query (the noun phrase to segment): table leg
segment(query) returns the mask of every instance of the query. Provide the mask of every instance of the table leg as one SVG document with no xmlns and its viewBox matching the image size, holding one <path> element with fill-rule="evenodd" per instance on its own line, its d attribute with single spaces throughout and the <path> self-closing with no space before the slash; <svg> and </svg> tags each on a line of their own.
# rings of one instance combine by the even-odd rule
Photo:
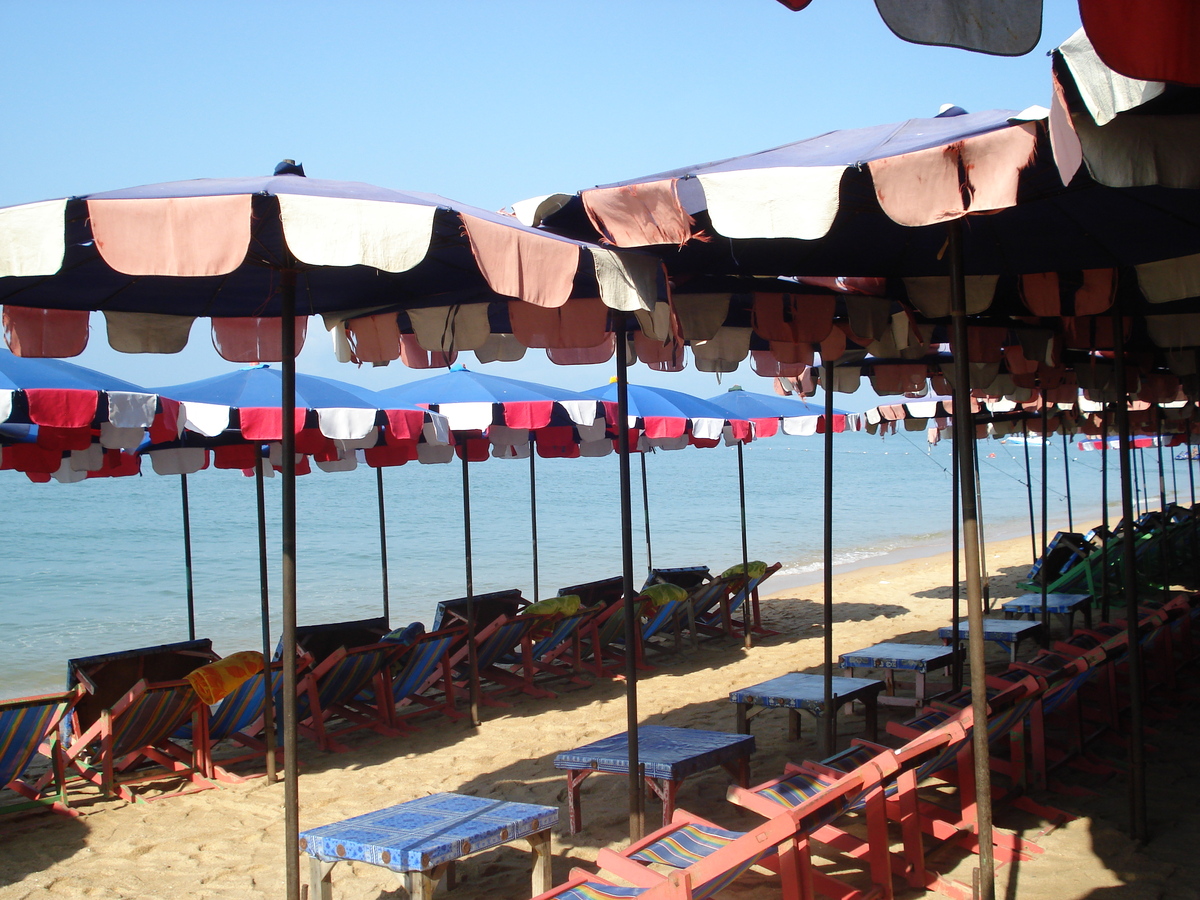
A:
<svg viewBox="0 0 1200 900">
<path fill-rule="evenodd" d="M 335 863 L 322 861 L 316 857 L 310 857 L 309 864 L 309 900 L 332 900 L 331 872 Z"/>
<path fill-rule="evenodd" d="M 890 696 L 895 696 L 895 671 L 892 669 L 885 669 L 884 676 L 886 693 Z"/>
<path fill-rule="evenodd" d="M 432 869 L 402 873 L 401 879 L 409 896 L 410 900 L 432 900 L 436 886 L 446 869 L 448 864 L 443 864 Z"/>
<path fill-rule="evenodd" d="M 663 811 L 662 821 L 664 826 L 669 825 L 675 808 L 675 804 L 679 782 L 672 779 L 658 779 L 646 776 L 645 781 L 646 786 L 662 801 Z"/>
<path fill-rule="evenodd" d="M 925 672 L 918 669 L 916 672 L 915 684 L 916 702 L 917 707 L 923 706 L 925 698 Z"/>
<path fill-rule="evenodd" d="M 532 834 L 527 837 L 533 857 L 532 884 L 532 896 L 537 896 L 550 890 L 553 886 L 552 861 L 552 837 L 550 828 Z"/>
<path fill-rule="evenodd" d="M 582 830 L 581 818 L 580 785 L 592 772 L 589 768 L 577 771 L 567 770 L 567 798 L 569 825 L 570 834 L 577 834 Z"/>
<path fill-rule="evenodd" d="M 738 702 L 736 705 L 736 732 L 742 734 L 749 734 L 750 730 L 747 713 L 748 704 L 744 702 Z"/>
<path fill-rule="evenodd" d="M 801 734 L 801 723 L 799 710 L 795 708 L 788 708 L 788 741 L 799 741 Z"/>
</svg>

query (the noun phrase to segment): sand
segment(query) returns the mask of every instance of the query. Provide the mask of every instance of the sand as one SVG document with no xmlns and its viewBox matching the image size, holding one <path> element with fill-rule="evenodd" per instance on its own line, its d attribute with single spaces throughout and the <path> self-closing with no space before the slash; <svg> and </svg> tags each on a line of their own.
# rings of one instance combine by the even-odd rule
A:
<svg viewBox="0 0 1200 900">
<path fill-rule="evenodd" d="M 485 723 L 476 733 L 462 723 L 432 722 L 413 736 L 384 739 L 365 731 L 345 754 L 326 754 L 301 741 L 300 828 L 316 826 L 441 790 L 560 806 L 562 821 L 554 840 L 554 881 L 562 881 L 572 866 L 589 864 L 600 847 L 621 847 L 627 824 L 625 778 L 594 776 L 583 785 L 584 832 L 566 835 L 565 778 L 551 764 L 556 753 L 626 729 L 622 682 L 601 682 L 548 700 L 516 699 L 510 708 L 484 708 Z M 0 820 L 0 900 L 34 897 L 277 897 L 283 895 L 283 787 L 257 780 L 149 803 L 128 804 L 80 794 L 82 817 L 72 820 L 45 813 Z M 998 823 L 1020 828 L 1045 851 L 1030 861 L 999 869 L 996 896 L 1037 900 L 1197 895 L 1195 838 L 1200 814 L 1189 752 L 1197 732 L 1186 696 L 1176 696 L 1173 708 L 1187 714 L 1158 721 L 1150 770 L 1150 819 L 1154 838 L 1138 849 L 1122 833 L 1127 812 L 1123 779 L 1089 779 L 1102 794 L 1092 799 L 1039 794 L 1039 799 L 1081 816 L 1044 834 L 1041 821 L 998 813 Z M 738 641 L 713 640 L 679 657 L 662 657 L 639 684 L 641 722 L 734 731 L 734 711 L 728 691 L 795 670 L 816 671 L 822 652 L 820 584 L 790 588 L 763 599 L 763 621 L 781 632 L 745 652 Z M 835 653 L 887 639 L 932 643 L 936 627 L 948 622 L 950 557 L 946 554 L 851 570 L 836 577 Z M 529 897 L 529 855 L 517 846 L 472 856 L 459 864 L 459 886 L 449 896 L 464 899 Z M 812 721 L 805 716 L 801 742 L 786 742 L 786 714 L 770 710 L 754 721 L 758 747 L 752 763 L 752 782 L 778 774 L 786 760 L 818 757 Z M 723 800 L 729 777 L 720 769 L 691 778 L 680 790 L 679 805 L 735 829 L 758 820 Z M 1028 571 L 1030 547 L 1026 538 L 991 544 L 986 555 L 994 600 L 1016 595 L 1015 582 Z M 401 897 L 395 876 L 377 867 L 342 863 L 333 872 L 335 898 Z M 755 900 L 780 896 L 776 880 L 753 872 L 724 894 Z M 842 744 L 862 732 L 862 718 L 854 715 L 841 725 Z M 969 883 L 972 861 L 959 859 L 953 876 Z M 661 807 L 654 799 L 647 802 L 647 822 L 656 826 Z M 1001 651 L 990 648 L 991 665 L 1003 666 Z"/>
</svg>

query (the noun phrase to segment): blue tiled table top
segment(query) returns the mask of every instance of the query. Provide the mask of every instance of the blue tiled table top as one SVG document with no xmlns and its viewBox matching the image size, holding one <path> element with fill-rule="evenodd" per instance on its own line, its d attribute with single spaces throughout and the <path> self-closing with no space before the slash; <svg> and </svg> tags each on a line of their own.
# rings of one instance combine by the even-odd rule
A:
<svg viewBox="0 0 1200 900">
<path fill-rule="evenodd" d="M 838 664 L 844 668 L 879 668 L 913 670 L 921 672 L 943 668 L 952 661 L 953 648 L 939 645 L 913 644 L 885 642 L 853 652 L 840 655 Z"/>
<path fill-rule="evenodd" d="M 780 707 L 803 708 L 819 716 L 824 710 L 824 675 L 793 672 L 756 685 L 730 692 L 730 701 L 737 703 L 744 703 L 766 707 Z M 835 703 L 861 698 L 882 692 L 885 682 L 874 679 L 841 677 L 835 677 L 831 680 Z"/>
<path fill-rule="evenodd" d="M 643 725 L 638 730 L 639 762 L 645 765 L 645 776 L 663 779 L 680 780 L 692 774 L 753 753 L 755 746 L 754 736 L 663 726 Z M 555 768 L 572 770 L 589 769 L 613 773 L 628 773 L 628 734 L 624 732 L 557 755 L 554 762 Z"/>
<path fill-rule="evenodd" d="M 1074 609 L 1087 605 L 1091 598 L 1089 594 L 1047 593 L 1046 598 L 1048 612 L 1058 614 L 1067 613 Z M 1040 613 L 1041 609 L 1042 595 L 1038 593 L 1029 593 L 1003 603 L 1002 609 L 1009 612 L 1032 613 Z"/>
<path fill-rule="evenodd" d="M 983 636 L 985 640 L 1010 641 L 1023 636 L 1042 627 L 1040 622 L 1012 619 L 983 619 Z M 966 638 L 970 632 L 967 621 L 963 620 L 958 623 L 958 633 L 960 638 Z M 943 626 L 938 629 L 939 638 L 950 638 L 953 634 L 953 626 Z"/>
<path fill-rule="evenodd" d="M 557 807 L 502 801 L 451 793 L 438 793 L 380 810 L 302 832 L 300 836 L 300 849 L 323 861 L 358 860 L 400 872 L 427 870 L 446 862 L 544 830 L 556 824 L 558 819 Z"/>
</svg>

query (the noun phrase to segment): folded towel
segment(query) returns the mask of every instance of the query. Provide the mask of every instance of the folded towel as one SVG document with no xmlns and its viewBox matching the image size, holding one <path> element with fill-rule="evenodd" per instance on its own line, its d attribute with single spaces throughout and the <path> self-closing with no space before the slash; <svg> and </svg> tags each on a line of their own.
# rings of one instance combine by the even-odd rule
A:
<svg viewBox="0 0 1200 900">
<path fill-rule="evenodd" d="M 749 578 L 758 578 L 764 575 L 767 569 L 767 565 L 764 561 L 754 560 L 748 563 Z M 723 572 L 721 577 L 728 577 L 739 576 L 743 574 L 743 564 L 738 564 L 729 568 Z"/>
<path fill-rule="evenodd" d="M 257 651 L 241 651 L 195 670 L 185 676 L 203 702 L 209 705 L 213 705 L 235 690 L 244 682 L 263 670 L 263 655 Z"/>
<path fill-rule="evenodd" d="M 384 635 L 380 640 L 408 646 L 412 644 L 425 634 L 425 627 L 422 623 L 418 621 Z"/>
<path fill-rule="evenodd" d="M 680 586 L 668 583 L 659 583 L 644 588 L 641 593 L 641 597 L 650 600 L 655 607 L 661 607 L 673 602 L 678 602 L 684 600 L 688 597 L 688 591 Z"/>
<path fill-rule="evenodd" d="M 576 593 L 548 598 L 529 605 L 522 610 L 522 614 L 537 615 L 551 615 L 560 614 L 564 616 L 574 615 L 580 609 L 581 599 Z"/>
</svg>

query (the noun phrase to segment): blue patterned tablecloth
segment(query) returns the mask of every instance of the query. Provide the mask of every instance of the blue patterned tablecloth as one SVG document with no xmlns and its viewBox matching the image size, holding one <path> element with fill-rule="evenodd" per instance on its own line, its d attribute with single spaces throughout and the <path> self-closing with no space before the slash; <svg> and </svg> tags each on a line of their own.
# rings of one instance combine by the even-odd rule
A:
<svg viewBox="0 0 1200 900">
<path fill-rule="evenodd" d="M 645 776 L 663 779 L 680 780 L 690 775 L 742 757 L 747 757 L 756 750 L 754 736 L 663 726 L 644 725 L 638 729 L 639 762 L 645 765 Z M 612 773 L 625 773 L 629 771 L 628 752 L 628 735 L 624 732 L 557 755 L 554 762 L 556 768 L 569 770 L 590 769 Z"/>
<path fill-rule="evenodd" d="M 740 689 L 730 693 L 730 701 L 737 703 L 745 703 L 757 706 L 803 708 L 819 716 L 824 710 L 824 676 L 818 674 L 790 673 L 747 688 Z M 880 693 L 885 686 L 884 682 L 875 679 L 840 677 L 833 677 L 832 682 L 835 704 Z"/>
<path fill-rule="evenodd" d="M 559 821 L 557 807 L 503 801 L 451 793 L 438 793 L 300 833 L 300 849 L 323 861 L 358 860 L 401 872 L 425 870 L 551 827 Z"/>
<path fill-rule="evenodd" d="M 985 640 L 1008 642 L 1027 635 L 1035 631 L 1041 627 L 1041 623 L 1037 622 L 1013 619 L 983 619 L 983 636 Z M 958 633 L 961 640 L 968 637 L 969 631 L 968 622 L 963 620 L 958 623 Z M 954 631 L 953 626 L 944 626 L 938 628 L 938 634 L 940 638 L 950 639 Z"/>
<path fill-rule="evenodd" d="M 1091 596 L 1087 594 L 1047 593 L 1046 598 L 1048 614 L 1066 614 L 1087 605 L 1091 601 Z M 1029 593 L 1003 603 L 1001 608 L 1005 611 L 1026 614 L 1040 614 L 1041 610 L 1042 597 L 1041 593 Z"/>
<path fill-rule="evenodd" d="M 839 656 L 839 665 L 844 668 L 879 668 L 924 671 L 942 669 L 952 662 L 953 649 L 942 645 L 913 644 L 886 642 Z"/>
</svg>

